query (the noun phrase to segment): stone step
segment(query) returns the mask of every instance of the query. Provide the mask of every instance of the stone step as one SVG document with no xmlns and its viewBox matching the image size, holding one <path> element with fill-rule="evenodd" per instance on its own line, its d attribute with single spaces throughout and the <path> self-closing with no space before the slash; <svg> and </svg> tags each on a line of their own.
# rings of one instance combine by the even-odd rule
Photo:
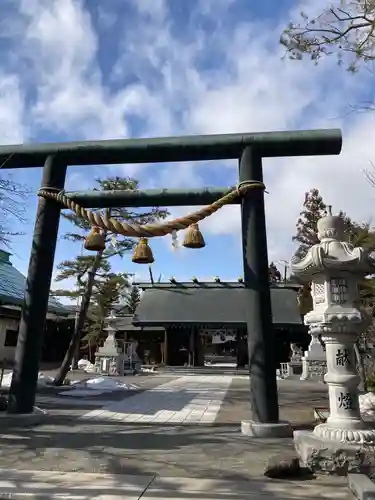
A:
<svg viewBox="0 0 375 500">
<path fill-rule="evenodd" d="M 211 479 L 203 479 L 172 477 L 164 477 L 89 473 L 77 472 L 10 470 L 1 469 L 0 474 L 0 498 L 44 500 L 139 500 L 154 500 L 164 498 L 170 500 L 184 500 L 189 499 L 202 500 L 206 499 L 227 500 L 313 500 L 317 499 L 354 500 L 347 486 L 346 478 L 330 477 L 319 477 L 314 480 L 301 482 L 270 480 L 263 477 L 246 480 L 234 481 Z"/>
<path fill-rule="evenodd" d="M 239 369 L 228 367 L 220 367 L 210 366 L 208 367 L 165 367 L 157 369 L 157 373 L 162 374 L 167 374 L 190 375 L 198 374 L 213 375 L 219 375 L 223 374 L 230 375 L 248 375 L 248 369 Z"/>
</svg>

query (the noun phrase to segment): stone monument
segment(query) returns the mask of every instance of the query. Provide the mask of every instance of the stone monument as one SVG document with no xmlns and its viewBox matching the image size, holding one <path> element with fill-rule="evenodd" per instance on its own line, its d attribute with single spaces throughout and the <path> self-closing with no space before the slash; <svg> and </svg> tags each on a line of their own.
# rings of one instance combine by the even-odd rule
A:
<svg viewBox="0 0 375 500">
<path fill-rule="evenodd" d="M 301 375 L 302 369 L 302 349 L 295 344 L 291 342 L 291 350 L 292 352 L 291 357 L 289 363 L 288 363 L 291 375 Z"/>
<path fill-rule="evenodd" d="M 103 375 L 115 376 L 124 375 L 124 357 L 121 349 L 118 345 L 115 337 L 116 331 L 115 327 L 113 325 L 116 318 L 112 313 L 106 318 L 107 325 L 103 330 L 107 332 L 107 337 L 103 346 L 99 348 L 95 354 L 95 368 L 97 372 Z"/>
<path fill-rule="evenodd" d="M 325 353 L 317 335 L 309 328 L 309 332 L 311 336 L 311 341 L 307 351 L 306 350 L 302 359 L 302 373 L 300 379 L 305 380 L 312 378 L 317 378 L 321 381 L 326 371 L 326 358 Z M 313 301 L 311 293 L 311 284 L 307 281 L 300 289 L 297 296 L 297 300 L 301 316 L 304 321 L 305 315 L 313 310 Z"/>
<path fill-rule="evenodd" d="M 326 354 L 320 341 L 314 330 L 310 328 L 309 332 L 311 335 L 311 341 L 302 359 L 302 374 L 300 380 L 315 379 L 322 381 L 325 374 L 327 370 Z"/>
<path fill-rule="evenodd" d="M 357 371 L 354 345 L 359 335 L 366 326 L 365 317 L 359 307 L 358 283 L 367 275 L 375 272 L 375 255 L 369 253 L 362 248 L 356 248 L 344 241 L 344 222 L 342 218 L 332 215 L 329 209 L 329 214 L 318 221 L 318 235 L 320 242 L 312 247 L 303 259 L 292 258 L 292 272 L 303 280 L 312 282 L 313 309 L 305 315 L 305 324 L 309 326 L 311 333 L 316 336 L 321 335 L 326 347 L 327 372 L 324 378 L 328 386 L 330 414 L 326 422 L 316 426 L 312 432 L 295 431 L 294 438 L 296 448 L 304 464 L 314 471 L 320 470 L 332 473 L 347 472 L 364 472 L 369 461 L 368 455 L 375 444 L 375 425 L 363 421 L 360 414 L 358 395 L 359 377 Z"/>
</svg>

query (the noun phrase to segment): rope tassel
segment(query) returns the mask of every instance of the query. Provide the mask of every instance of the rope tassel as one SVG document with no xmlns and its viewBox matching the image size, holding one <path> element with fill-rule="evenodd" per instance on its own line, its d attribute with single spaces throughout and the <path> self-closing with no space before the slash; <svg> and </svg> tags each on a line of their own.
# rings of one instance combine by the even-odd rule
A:
<svg viewBox="0 0 375 500">
<path fill-rule="evenodd" d="M 153 254 L 151 248 L 149 247 L 147 238 L 141 238 L 139 242 L 135 248 L 134 251 L 132 258 L 132 262 L 139 264 L 151 264 L 155 261 L 154 260 Z"/>
<path fill-rule="evenodd" d="M 201 232 L 197 223 L 195 223 L 188 227 L 183 245 L 185 248 L 198 249 L 205 247 L 205 243 L 204 238 Z"/>
<path fill-rule="evenodd" d="M 106 247 L 105 235 L 102 233 L 98 227 L 93 227 L 90 232 L 86 238 L 84 246 L 85 249 L 91 251 L 104 251 Z"/>
</svg>

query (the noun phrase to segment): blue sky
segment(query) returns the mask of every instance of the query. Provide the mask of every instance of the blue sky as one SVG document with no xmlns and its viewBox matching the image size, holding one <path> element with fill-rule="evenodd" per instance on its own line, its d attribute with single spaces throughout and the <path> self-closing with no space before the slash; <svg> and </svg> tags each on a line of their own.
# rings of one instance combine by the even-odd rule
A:
<svg viewBox="0 0 375 500">
<path fill-rule="evenodd" d="M 291 240 L 306 190 L 316 186 L 335 210 L 343 209 L 358 220 L 371 220 L 374 192 L 361 173 L 375 157 L 374 114 L 348 114 L 348 105 L 372 96 L 373 76 L 366 72 L 354 77 L 336 66 L 334 58 L 325 60 L 317 68 L 310 61 L 296 62 L 282 60 L 283 51 L 279 44 L 279 35 L 289 21 L 297 18 L 300 11 L 318 12 L 325 3 L 321 0 L 252 2 L 248 0 L 37 0 L 2 0 L 0 35 L 0 140 L 2 144 L 32 142 L 107 139 L 142 137 L 340 127 L 345 135 L 343 153 L 337 157 L 269 159 L 264 162 L 265 180 L 269 193 L 266 197 L 269 260 L 289 259 L 295 247 Z M 236 279 L 242 272 L 239 207 L 228 207 L 201 224 L 208 247 L 199 251 L 186 250 L 172 251 L 170 237 L 151 241 L 155 257 L 154 274 L 183 280 L 196 276 L 208 280 L 219 274 L 224 279 Z M 231 186 L 237 183 L 237 163 L 224 162 L 68 168 L 67 190 L 92 189 L 96 178 L 108 175 L 131 175 L 138 179 L 143 187 Z M 26 274 L 37 200 L 35 194 L 29 200 L 28 223 L 23 229 L 26 234 L 13 240 L 13 264 Z M 41 169 L 23 169 L 10 173 L 15 180 L 26 182 L 36 194 L 41 180 Z M 131 265 L 130 256 L 113 262 L 114 269 L 137 273 L 137 279 L 147 279 L 148 271 L 146 267 Z M 72 258 L 80 252 L 79 245 L 69 244 L 59 239 L 55 263 Z M 193 208 L 171 209 L 171 216 L 182 215 Z M 60 236 L 70 228 L 64 221 L 60 226 Z"/>
</svg>

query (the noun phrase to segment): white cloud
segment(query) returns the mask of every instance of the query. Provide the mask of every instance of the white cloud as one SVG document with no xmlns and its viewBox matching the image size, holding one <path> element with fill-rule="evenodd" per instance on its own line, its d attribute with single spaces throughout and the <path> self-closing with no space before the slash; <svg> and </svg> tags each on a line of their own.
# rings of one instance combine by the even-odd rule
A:
<svg viewBox="0 0 375 500">
<path fill-rule="evenodd" d="M 324 3 L 310 0 L 301 3 L 282 19 L 262 22 L 238 20 L 235 26 L 226 25 L 226 11 L 233 2 L 200 0 L 182 35 L 171 18 L 167 1 L 135 0 L 127 4 L 137 10 L 136 21 L 120 11 L 115 17 L 101 13 L 101 22 L 110 30 L 114 25 L 123 39 L 112 51 L 121 56 L 113 62 L 111 74 L 104 74 L 98 61 L 98 50 L 102 41 L 82 0 L 17 0 L 18 15 L 12 16 L 13 24 L 7 35 L 17 41 L 12 63 L 22 74 L 22 79 L 14 72 L 4 72 L 0 78 L 0 142 L 21 142 L 29 131 L 53 131 L 69 138 L 119 138 L 131 135 L 134 117 L 139 123 L 136 135 L 152 136 L 266 131 L 279 129 L 331 127 L 341 126 L 345 129 L 343 153 L 337 157 L 270 159 L 264 161 L 265 183 L 270 194 L 266 196 L 269 254 L 272 260 L 287 259 L 292 251 L 291 239 L 305 191 L 313 187 L 319 188 L 327 202 L 361 220 L 370 219 L 374 194 L 361 172 L 375 156 L 375 115 L 345 115 L 346 104 L 354 101 L 368 81 L 366 77 L 349 75 L 337 67 L 334 60 L 327 59 L 316 67 L 310 61 L 296 62 L 281 60 L 282 50 L 278 45 L 278 38 L 283 26 L 301 10 L 319 10 Z M 205 165 L 188 163 L 158 166 L 144 180 L 145 187 L 167 186 L 175 188 L 208 184 Z M 213 235 L 228 234 L 240 235 L 239 207 L 229 206 L 202 223 L 202 230 Z M 143 176 L 145 165 L 128 165 L 110 170 L 128 175 Z M 206 16 L 216 28 L 207 33 L 193 23 L 200 16 Z M 69 174 L 69 184 L 82 186 L 86 174 L 72 170 Z M 173 209 L 172 215 L 183 215 L 198 207 Z M 27 114 L 25 110 L 24 88 L 30 93 Z M 233 178 L 233 166 L 224 171 Z"/>
<path fill-rule="evenodd" d="M 162 45 L 143 43 L 144 37 L 139 37 L 139 43 L 133 45 L 133 52 L 143 51 L 149 65 L 159 68 L 163 91 L 159 96 L 167 104 L 178 100 L 178 93 L 184 89 L 183 100 L 186 107 L 182 124 L 185 131 L 205 134 L 302 128 L 330 128 L 338 126 L 344 128 L 344 145 L 342 154 L 337 157 L 320 157 L 265 160 L 265 180 L 270 194 L 266 196 L 269 254 L 272 259 L 288 258 L 292 251 L 291 238 L 295 230 L 295 223 L 303 201 L 304 192 L 318 186 L 327 202 L 333 203 L 336 210 L 343 209 L 355 218 L 365 220 L 372 216 L 368 206 L 374 194 L 366 183 L 361 171 L 375 155 L 375 144 L 372 138 L 375 132 L 374 115 L 346 115 L 346 104 L 354 100 L 366 82 L 366 78 L 359 79 L 339 70 L 334 60 L 327 59 L 316 67 L 309 61 L 298 62 L 281 61 L 282 50 L 275 46 L 275 30 L 260 31 L 258 24 L 239 25 L 231 38 L 219 41 L 227 45 L 221 69 L 211 73 L 197 72 L 194 60 L 203 44 L 200 34 L 188 48 L 181 46 L 165 23 L 157 28 L 161 34 Z M 225 208 L 202 223 L 202 229 L 213 234 L 224 234 L 233 233 L 239 236 L 240 225 L 239 208 L 231 206 Z M 197 207 L 172 210 L 172 216 L 182 216 Z M 207 51 L 212 40 L 207 36 L 205 40 Z M 166 45 L 171 47 L 167 58 L 165 54 Z M 168 78 L 169 73 L 176 75 L 176 79 Z M 143 67 L 142 76 L 147 73 Z M 235 53 L 233 60 L 228 59 Z"/>
<path fill-rule="evenodd" d="M 21 90 L 19 79 L 16 75 L 10 74 L 5 74 L 0 72 L 0 143 L 5 144 L 12 144 L 22 143 L 27 135 L 27 129 L 25 124 L 24 107 L 24 97 Z"/>
<path fill-rule="evenodd" d="M 22 45 L 18 43 L 19 65 L 23 63 L 27 73 L 27 79 L 23 83 L 34 87 L 35 93 L 33 105 L 29 112 L 35 126 L 44 132 L 52 129 L 56 132 L 80 138 L 101 139 L 124 137 L 128 136 L 128 128 L 124 117 L 128 104 L 131 108 L 133 99 L 131 93 L 128 98 L 127 92 L 109 93 L 102 83 L 102 76 L 97 63 L 98 38 L 93 28 L 90 16 L 85 10 L 81 0 L 50 1 L 42 0 L 22 1 L 17 2 L 18 7 L 17 32 L 22 32 Z"/>
</svg>

